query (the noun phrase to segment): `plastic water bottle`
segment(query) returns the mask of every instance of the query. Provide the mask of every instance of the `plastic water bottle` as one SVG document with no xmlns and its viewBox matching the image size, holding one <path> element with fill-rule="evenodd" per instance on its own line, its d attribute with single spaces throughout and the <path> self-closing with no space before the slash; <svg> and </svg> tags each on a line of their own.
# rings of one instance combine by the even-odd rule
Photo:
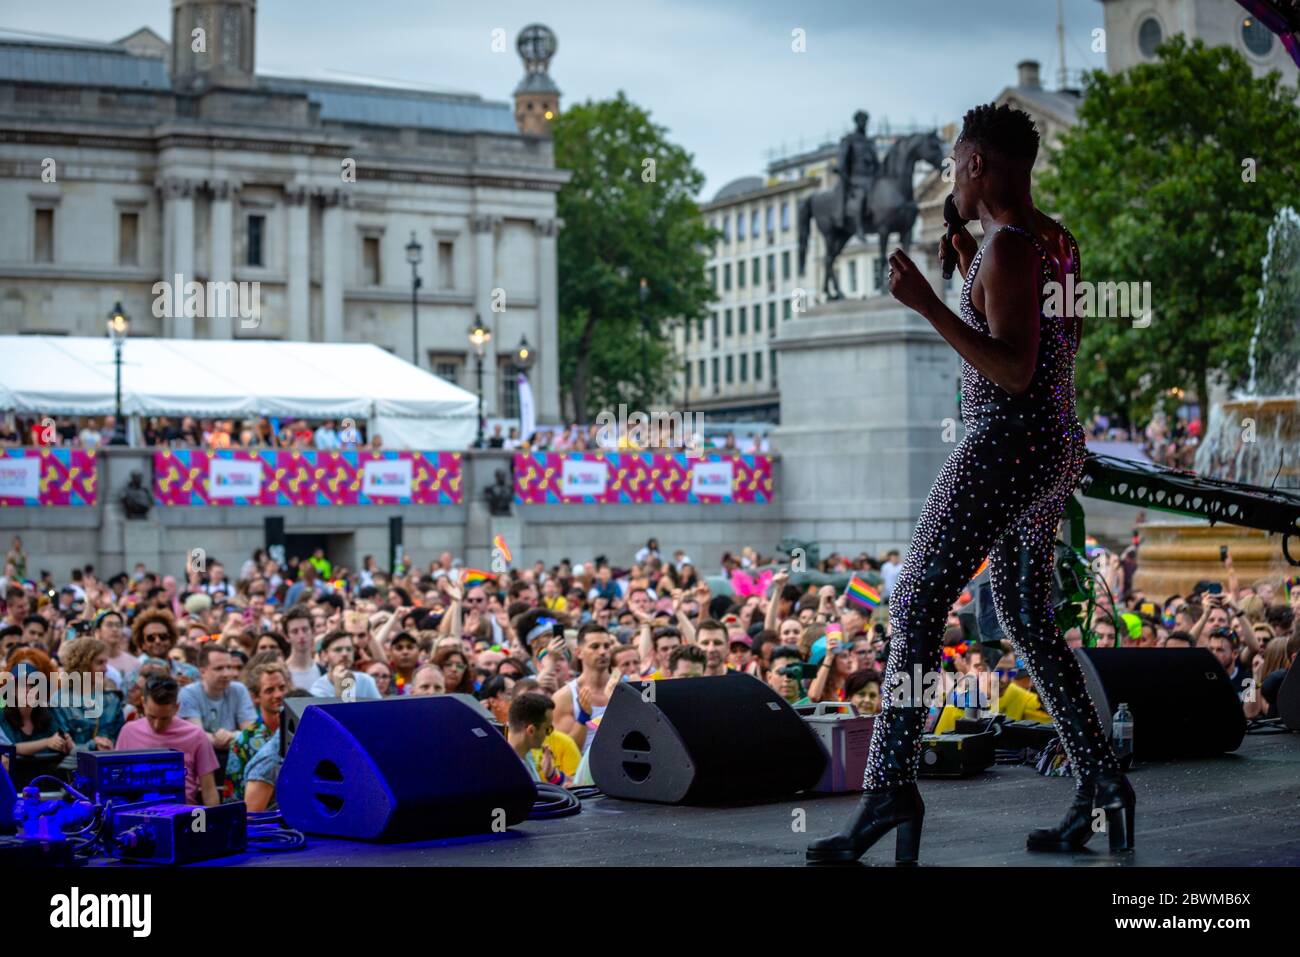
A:
<svg viewBox="0 0 1300 957">
<path fill-rule="evenodd" d="M 1131 764 L 1133 753 L 1134 719 L 1126 703 L 1120 703 L 1119 708 L 1112 718 L 1112 733 L 1111 737 L 1113 750 L 1122 767 L 1126 768 Z"/>
</svg>

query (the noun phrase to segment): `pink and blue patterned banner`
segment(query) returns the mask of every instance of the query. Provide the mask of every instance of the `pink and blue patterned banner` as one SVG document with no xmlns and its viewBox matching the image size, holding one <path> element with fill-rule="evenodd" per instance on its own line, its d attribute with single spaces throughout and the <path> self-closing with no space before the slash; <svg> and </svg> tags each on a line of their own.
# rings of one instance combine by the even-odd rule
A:
<svg viewBox="0 0 1300 957">
<path fill-rule="evenodd" d="M 154 493 L 159 504 L 173 506 L 236 505 L 284 506 L 293 505 L 330 505 L 461 504 L 462 458 L 459 452 L 277 450 L 216 450 L 166 449 L 154 453 Z"/>
<path fill-rule="evenodd" d="M 32 448 L 9 448 L 0 450 L 0 507 L 63 506 L 91 506 L 97 502 L 97 483 L 96 454 L 94 450 L 61 448 L 48 449 Z"/>
<path fill-rule="evenodd" d="M 710 452 L 694 458 L 683 452 L 624 451 L 550 452 L 517 453 L 514 460 L 515 500 L 521 504 L 630 504 L 769 503 L 773 497 L 772 458 L 766 455 L 745 455 Z"/>
</svg>

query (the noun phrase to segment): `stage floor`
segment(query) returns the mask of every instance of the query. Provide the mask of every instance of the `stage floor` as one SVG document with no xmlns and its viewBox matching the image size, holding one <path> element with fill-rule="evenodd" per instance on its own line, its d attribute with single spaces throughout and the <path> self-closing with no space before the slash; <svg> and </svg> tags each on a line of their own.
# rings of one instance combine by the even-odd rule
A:
<svg viewBox="0 0 1300 957">
<path fill-rule="evenodd" d="M 922 779 L 926 813 L 920 859 L 921 866 L 1300 866 L 1300 733 L 1248 735 L 1237 752 L 1217 759 L 1143 764 L 1129 774 L 1137 795 L 1136 852 L 1111 858 L 1101 834 L 1081 854 L 1034 854 L 1024 849 L 1027 830 L 1057 823 L 1068 806 L 1073 786 L 1069 778 L 1045 778 L 1026 766 L 998 766 L 981 775 L 961 780 Z M 312 837 L 306 850 L 283 854 L 253 853 L 207 865 L 272 867 L 383 866 L 804 866 L 804 846 L 812 838 L 836 831 L 857 802 L 856 795 L 810 796 L 753 806 L 696 808 L 636 803 L 601 797 L 585 802 L 581 814 L 550 821 L 528 821 L 506 834 L 491 837 L 382 846 Z M 892 865 L 892 833 L 864 855 L 863 864 Z M 794 830 L 800 808 L 806 815 L 806 832 Z"/>
</svg>

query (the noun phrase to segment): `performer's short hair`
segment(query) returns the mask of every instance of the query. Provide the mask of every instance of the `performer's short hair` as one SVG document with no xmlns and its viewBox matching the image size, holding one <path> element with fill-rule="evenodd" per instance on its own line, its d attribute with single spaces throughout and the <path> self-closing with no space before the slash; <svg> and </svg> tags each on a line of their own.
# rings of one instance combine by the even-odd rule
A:
<svg viewBox="0 0 1300 957">
<path fill-rule="evenodd" d="M 957 140 L 970 142 L 975 146 L 995 151 L 1015 163 L 1031 167 L 1036 158 L 1039 146 L 1039 134 L 1029 114 L 1004 104 L 1000 106 L 990 103 L 975 107 L 966 113 L 963 120 L 963 128 Z"/>
</svg>

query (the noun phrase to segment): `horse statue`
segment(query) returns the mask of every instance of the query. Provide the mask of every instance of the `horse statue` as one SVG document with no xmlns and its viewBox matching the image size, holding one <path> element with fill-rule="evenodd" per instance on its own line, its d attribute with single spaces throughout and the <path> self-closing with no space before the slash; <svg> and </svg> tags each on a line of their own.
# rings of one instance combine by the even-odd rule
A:
<svg viewBox="0 0 1300 957">
<path fill-rule="evenodd" d="M 911 234 L 918 212 L 913 193 L 913 170 L 917 162 L 924 162 L 937 169 L 942 167 L 946 154 L 945 146 L 935 130 L 899 138 L 888 152 L 879 175 L 873 183 L 862 214 L 863 233 L 874 232 L 878 236 L 881 261 L 885 260 L 887 243 L 891 234 L 898 233 L 904 253 L 909 251 Z M 835 276 L 834 262 L 854 233 L 852 217 L 844 216 L 838 225 L 836 213 L 837 189 L 826 189 L 804 198 L 798 205 L 798 272 L 804 275 L 811 221 L 815 218 L 825 246 L 825 275 L 822 290 L 828 300 L 844 299 Z"/>
</svg>

